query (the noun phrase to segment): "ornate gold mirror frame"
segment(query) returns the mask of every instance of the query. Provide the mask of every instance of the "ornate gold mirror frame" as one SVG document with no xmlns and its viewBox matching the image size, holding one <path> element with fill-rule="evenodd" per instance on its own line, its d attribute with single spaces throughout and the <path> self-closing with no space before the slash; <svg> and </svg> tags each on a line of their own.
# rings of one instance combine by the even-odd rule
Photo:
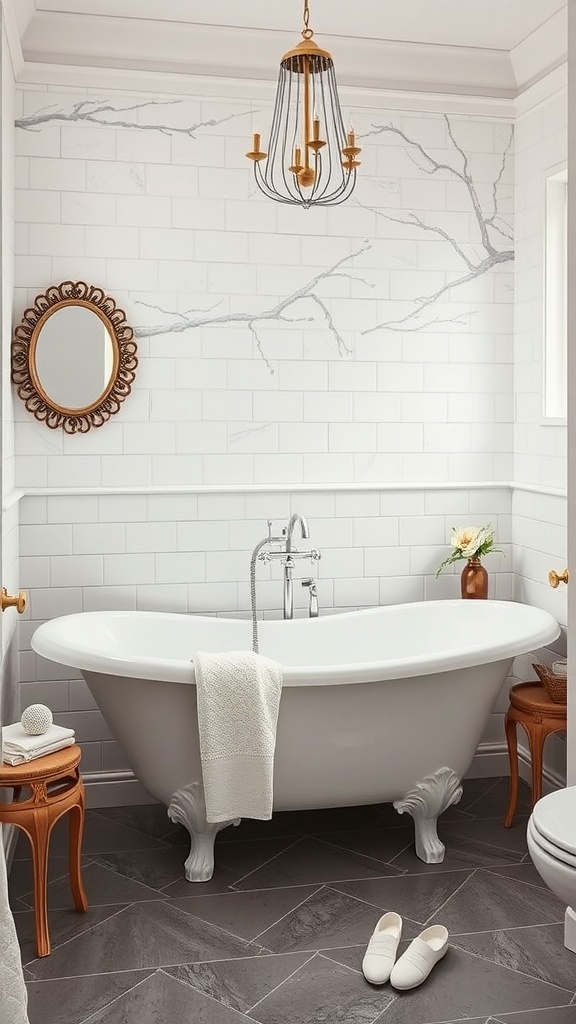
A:
<svg viewBox="0 0 576 1024">
<path fill-rule="evenodd" d="M 133 339 L 133 331 L 126 321 L 124 311 L 116 306 L 116 302 L 99 288 L 81 281 L 67 281 L 53 286 L 35 298 L 34 305 L 24 311 L 21 322 L 15 329 L 12 342 L 11 365 L 12 380 L 28 411 L 51 429 L 63 428 L 69 434 L 86 432 L 93 427 L 99 427 L 119 411 L 122 403 L 130 393 L 138 363 L 136 343 Z M 42 329 L 55 313 L 70 306 L 84 307 L 96 315 L 105 327 L 112 346 L 112 363 L 107 382 L 98 397 L 90 404 L 77 408 L 62 406 L 46 392 L 39 377 L 36 360 L 38 343 Z M 73 363 L 68 368 L 73 372 Z"/>
</svg>

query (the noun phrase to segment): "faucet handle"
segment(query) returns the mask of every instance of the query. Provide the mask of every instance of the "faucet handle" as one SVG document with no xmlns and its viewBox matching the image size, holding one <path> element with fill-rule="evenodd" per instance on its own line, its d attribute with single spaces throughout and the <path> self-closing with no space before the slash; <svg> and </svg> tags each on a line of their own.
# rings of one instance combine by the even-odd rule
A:
<svg viewBox="0 0 576 1024">
<path fill-rule="evenodd" d="M 316 579 L 312 578 L 306 578 L 301 580 L 302 587 L 309 587 L 312 592 L 316 590 L 317 583 Z"/>
<path fill-rule="evenodd" d="M 319 561 L 321 558 L 321 552 L 317 549 L 314 548 L 310 550 L 309 555 L 312 561 Z"/>
<path fill-rule="evenodd" d="M 269 564 L 271 561 L 271 556 L 268 550 L 263 550 L 258 554 L 257 558 L 265 564 Z"/>
</svg>

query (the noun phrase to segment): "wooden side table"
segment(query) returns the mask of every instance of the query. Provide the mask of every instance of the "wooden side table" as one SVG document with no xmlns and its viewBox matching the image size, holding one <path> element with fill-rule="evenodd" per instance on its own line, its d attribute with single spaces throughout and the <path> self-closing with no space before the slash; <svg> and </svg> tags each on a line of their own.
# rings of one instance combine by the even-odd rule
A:
<svg viewBox="0 0 576 1024">
<path fill-rule="evenodd" d="M 80 912 L 88 911 L 88 903 L 81 876 L 81 851 L 85 814 L 84 786 L 79 771 L 81 748 L 75 744 L 59 751 L 16 766 L 0 764 L 0 787 L 10 787 L 14 790 L 12 803 L 0 803 L 0 822 L 18 826 L 26 833 L 30 841 L 32 852 L 36 943 L 38 957 L 48 956 L 51 948 L 49 936 L 47 912 L 47 885 L 49 844 L 51 831 L 57 820 L 66 812 L 70 812 L 69 829 L 69 876 L 75 908 Z M 23 786 L 29 788 L 30 794 L 25 800 L 19 800 Z"/>
<path fill-rule="evenodd" d="M 538 682 L 525 682 L 513 686 L 510 691 L 510 703 L 505 720 L 505 728 L 510 764 L 510 793 L 509 802 L 504 822 L 505 828 L 512 825 L 517 803 L 519 781 L 517 747 L 517 723 L 521 724 L 527 733 L 531 759 L 531 797 L 533 806 L 542 797 L 542 760 L 544 744 L 547 736 L 555 732 L 564 731 L 567 725 L 567 706 L 552 701 L 545 687 Z"/>
</svg>

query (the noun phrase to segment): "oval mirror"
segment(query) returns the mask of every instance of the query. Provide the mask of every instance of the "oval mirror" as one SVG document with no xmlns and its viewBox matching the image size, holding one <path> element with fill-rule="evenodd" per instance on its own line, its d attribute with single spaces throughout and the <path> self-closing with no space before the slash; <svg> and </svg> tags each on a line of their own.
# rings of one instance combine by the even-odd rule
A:
<svg viewBox="0 0 576 1024">
<path fill-rule="evenodd" d="M 138 360 L 132 330 L 126 322 L 124 312 L 100 289 L 82 282 L 65 282 L 37 296 L 33 307 L 26 309 L 21 322 L 15 330 L 12 348 L 12 379 L 28 410 L 39 420 L 54 429 L 61 426 L 68 433 L 85 432 L 92 427 L 100 426 L 120 409 L 121 404 L 130 392 Z"/>
</svg>

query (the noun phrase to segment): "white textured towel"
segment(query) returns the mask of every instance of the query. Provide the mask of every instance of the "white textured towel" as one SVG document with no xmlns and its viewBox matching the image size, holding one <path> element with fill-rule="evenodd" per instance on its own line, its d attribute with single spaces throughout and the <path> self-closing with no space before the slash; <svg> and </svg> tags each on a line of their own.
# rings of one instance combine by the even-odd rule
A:
<svg viewBox="0 0 576 1024">
<path fill-rule="evenodd" d="M 199 737 L 207 822 L 220 822 L 245 817 L 267 820 L 272 816 L 273 792 L 273 771 L 277 721 L 282 684 L 282 665 L 247 650 L 223 653 L 196 653 L 194 659 L 197 695 Z"/>
<path fill-rule="evenodd" d="M 29 735 L 19 722 L 14 724 L 2 727 L 2 753 L 3 761 L 11 765 L 17 765 L 59 750 L 71 745 L 75 742 L 75 735 L 74 730 L 52 724 L 47 731 L 39 735 Z"/>
</svg>

